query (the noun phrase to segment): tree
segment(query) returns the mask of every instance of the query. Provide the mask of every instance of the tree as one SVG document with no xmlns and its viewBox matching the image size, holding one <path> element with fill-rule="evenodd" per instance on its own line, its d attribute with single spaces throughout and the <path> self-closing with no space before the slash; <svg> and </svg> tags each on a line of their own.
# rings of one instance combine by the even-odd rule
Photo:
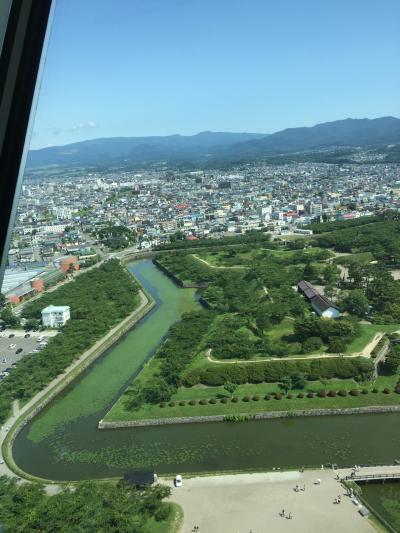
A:
<svg viewBox="0 0 400 533">
<path fill-rule="evenodd" d="M 325 268 L 323 272 L 323 276 L 326 283 L 329 284 L 333 283 L 337 278 L 338 276 L 338 272 L 336 266 L 330 264 L 325 267 Z"/>
<path fill-rule="evenodd" d="M 348 293 L 348 295 L 343 299 L 342 304 L 343 308 L 350 313 L 361 318 L 367 314 L 369 307 L 368 299 L 362 289 L 356 289 Z"/>
<path fill-rule="evenodd" d="M 321 338 L 316 336 L 314 336 L 306 339 L 302 344 L 302 349 L 304 353 L 308 353 L 313 352 L 318 350 L 322 347 L 323 343 Z"/>
<path fill-rule="evenodd" d="M 314 315 L 310 315 L 303 318 L 295 320 L 294 325 L 294 332 L 297 340 L 301 342 L 304 341 L 310 337 L 317 337 L 320 335 L 321 327 L 321 320 Z"/>
<path fill-rule="evenodd" d="M 144 401 L 141 383 L 135 382 L 128 389 L 126 392 L 126 396 L 129 397 L 125 403 L 126 407 L 130 410 L 136 410 L 140 408 L 143 404 Z"/>
<path fill-rule="evenodd" d="M 279 382 L 279 387 L 286 393 L 292 388 L 293 384 L 292 385 L 292 380 L 290 376 L 285 376 L 283 377 L 282 378 L 280 384 Z"/>
<path fill-rule="evenodd" d="M 303 274 L 304 279 L 308 281 L 313 281 L 317 276 L 317 272 L 316 268 L 312 265 L 313 264 L 309 262 L 305 265 L 304 269 Z"/>
<path fill-rule="evenodd" d="M 337 353 L 339 354 L 344 352 L 346 348 L 346 343 L 345 345 L 344 341 L 339 338 L 332 338 L 328 346 L 328 352 Z"/>
<path fill-rule="evenodd" d="M 224 389 L 228 392 L 230 393 L 231 397 L 232 397 L 237 388 L 237 384 L 235 384 L 231 382 L 228 381 L 224 383 Z"/>
<path fill-rule="evenodd" d="M 384 368 L 387 373 L 391 375 L 396 374 L 400 365 L 400 350 L 398 346 L 394 347 L 392 347 L 386 357 L 385 361 Z"/>
<path fill-rule="evenodd" d="M 164 401 L 168 401 L 171 397 L 171 395 L 175 392 L 175 388 L 171 385 L 167 383 L 164 379 L 160 377 L 151 382 L 144 386 L 142 391 L 144 402 L 149 403 L 155 404 Z"/>
<path fill-rule="evenodd" d="M 36 330 L 39 326 L 39 321 L 35 319 L 28 319 L 25 324 L 26 329 L 31 330 Z"/>
<path fill-rule="evenodd" d="M 9 305 L 3 309 L 0 315 L 1 318 L 7 326 L 14 327 L 16 327 L 20 325 L 20 320 L 14 313 L 10 305 Z"/>
<path fill-rule="evenodd" d="M 256 325 L 261 337 L 265 331 L 271 328 L 271 305 L 268 303 L 264 303 L 266 304 L 261 305 L 258 310 L 256 316 Z"/>
<path fill-rule="evenodd" d="M 303 389 L 307 383 L 306 378 L 304 373 L 298 372 L 296 372 L 291 375 L 292 384 L 293 388 L 299 389 Z"/>
<path fill-rule="evenodd" d="M 354 287 L 358 288 L 362 288 L 364 284 L 365 278 L 365 273 L 363 267 L 356 263 L 353 263 L 349 265 L 348 270 L 348 277 L 353 283 Z"/>
<path fill-rule="evenodd" d="M 331 300 L 335 300 L 336 298 L 339 290 L 332 285 L 326 285 L 324 289 L 324 295 Z"/>
</svg>

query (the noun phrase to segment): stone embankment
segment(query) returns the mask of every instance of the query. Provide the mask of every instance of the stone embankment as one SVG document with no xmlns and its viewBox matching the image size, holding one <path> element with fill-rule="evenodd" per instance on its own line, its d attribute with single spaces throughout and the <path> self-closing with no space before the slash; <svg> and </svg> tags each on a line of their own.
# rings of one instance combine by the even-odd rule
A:
<svg viewBox="0 0 400 533">
<path fill-rule="evenodd" d="M 256 420 L 267 419 L 301 417 L 343 415 L 381 413 L 400 412 L 400 405 L 387 406 L 368 406 L 355 408 L 331 409 L 316 409 L 285 411 L 274 411 L 258 413 L 254 414 L 238 413 L 237 416 L 248 417 L 248 420 Z M 149 419 L 108 422 L 101 420 L 98 425 L 98 429 L 115 429 L 133 427 L 153 426 L 177 424 L 219 422 L 226 421 L 226 415 L 210 415 L 208 416 L 178 417 L 169 418 Z"/>
</svg>

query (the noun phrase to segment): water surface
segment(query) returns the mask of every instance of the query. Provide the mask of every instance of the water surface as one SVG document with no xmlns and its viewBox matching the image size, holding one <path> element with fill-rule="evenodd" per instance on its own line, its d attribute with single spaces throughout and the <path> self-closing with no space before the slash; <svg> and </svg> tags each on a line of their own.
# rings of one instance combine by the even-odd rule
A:
<svg viewBox="0 0 400 533">
<path fill-rule="evenodd" d="M 369 415 L 302 418 L 254 421 L 239 423 L 210 423 L 113 430 L 97 430 L 97 423 L 107 412 L 146 359 L 152 355 L 172 324 L 178 320 L 182 313 L 197 306 L 193 290 L 178 288 L 147 259 L 129 265 L 131 271 L 156 300 L 156 307 L 129 333 L 116 345 L 110 349 L 89 368 L 37 417 L 23 429 L 15 441 L 13 452 L 16 463 L 26 472 L 49 479 L 66 480 L 119 476 L 132 468 L 153 468 L 159 473 L 211 472 L 217 470 L 288 468 L 296 466 L 314 466 L 333 462 L 344 465 L 391 462 L 400 458 L 400 413 Z"/>
</svg>

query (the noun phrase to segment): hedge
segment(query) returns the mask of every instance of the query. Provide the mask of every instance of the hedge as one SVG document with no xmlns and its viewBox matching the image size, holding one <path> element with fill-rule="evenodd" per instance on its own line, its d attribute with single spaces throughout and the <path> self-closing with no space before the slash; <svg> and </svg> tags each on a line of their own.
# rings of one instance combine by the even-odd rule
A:
<svg viewBox="0 0 400 533">
<path fill-rule="evenodd" d="M 373 369 L 373 363 L 368 359 L 362 357 L 352 358 L 335 357 L 325 359 L 272 361 L 245 364 L 241 363 L 225 365 L 221 364 L 213 364 L 204 369 L 193 369 L 183 373 L 182 380 L 185 386 L 190 387 L 199 383 L 210 386 L 220 386 L 228 381 L 236 384 L 270 382 L 280 382 L 283 378 L 298 372 L 305 373 L 309 380 L 316 380 L 320 378 L 329 379 L 334 378 L 345 379 L 365 375 L 370 375 Z"/>
</svg>

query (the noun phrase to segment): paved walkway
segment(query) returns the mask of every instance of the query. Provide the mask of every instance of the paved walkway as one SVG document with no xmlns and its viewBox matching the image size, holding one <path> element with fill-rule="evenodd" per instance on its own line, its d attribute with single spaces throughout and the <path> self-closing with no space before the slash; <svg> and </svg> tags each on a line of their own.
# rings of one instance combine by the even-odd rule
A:
<svg viewBox="0 0 400 533">
<path fill-rule="evenodd" d="M 127 317 L 110 331 L 77 359 L 58 376 L 54 379 L 42 390 L 33 398 L 21 408 L 16 404 L 13 404 L 13 413 L 7 421 L 1 426 L 0 433 L 0 448 L 1 448 L 9 430 L 16 422 L 19 417 L 28 411 L 51 391 L 63 382 L 62 381 L 67 380 L 71 373 L 82 363 L 88 359 L 108 340 L 116 334 L 119 330 L 132 321 L 132 319 L 141 313 L 149 301 L 146 295 L 139 289 L 140 302 L 139 306 Z M 4 461 L 0 466 L 0 475 L 5 475 L 17 477 Z M 51 491 L 51 488 L 55 486 L 50 484 L 47 488 Z"/>
<path fill-rule="evenodd" d="M 184 512 L 184 522 L 180 533 L 190 533 L 195 525 L 199 526 L 198 533 L 283 533 L 287 532 L 306 533 L 371 533 L 375 531 L 370 522 L 359 514 L 359 507 L 346 495 L 346 491 L 335 477 L 337 472 L 330 470 L 320 470 L 301 473 L 299 471 L 198 477 L 183 480 L 183 487 L 172 489 L 171 500 L 181 505 Z M 301 488 L 305 487 L 305 491 L 295 492 L 296 483 Z M 341 504 L 334 504 L 337 495 L 341 495 Z M 285 518 L 279 515 L 284 508 Z M 318 479 L 322 480 L 320 484 L 314 484 Z M 292 519 L 286 518 L 291 513 Z"/>
</svg>

